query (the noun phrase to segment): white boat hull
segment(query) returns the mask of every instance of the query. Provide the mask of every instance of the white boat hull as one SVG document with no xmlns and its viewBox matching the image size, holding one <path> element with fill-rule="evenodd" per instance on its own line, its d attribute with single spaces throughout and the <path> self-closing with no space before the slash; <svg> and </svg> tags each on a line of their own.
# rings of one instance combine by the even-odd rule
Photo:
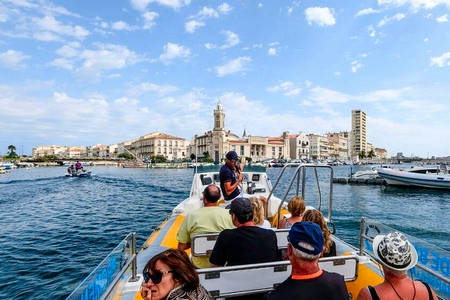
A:
<svg viewBox="0 0 450 300">
<path fill-rule="evenodd" d="M 379 169 L 378 174 L 385 179 L 388 185 L 413 186 L 429 188 L 446 189 L 450 189 L 450 175 L 430 174 L 419 174 L 406 171 L 397 170 L 393 169 Z"/>
</svg>

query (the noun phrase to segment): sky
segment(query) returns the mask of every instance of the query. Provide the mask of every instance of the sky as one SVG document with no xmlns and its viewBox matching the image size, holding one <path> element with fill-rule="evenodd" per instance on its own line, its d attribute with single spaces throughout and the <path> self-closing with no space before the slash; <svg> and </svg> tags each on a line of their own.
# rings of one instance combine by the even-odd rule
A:
<svg viewBox="0 0 450 300">
<path fill-rule="evenodd" d="M 258 136 L 280 136 L 283 131 L 323 134 L 328 132 L 351 131 L 351 109 L 361 109 L 367 113 L 368 142 L 394 155 L 398 152 L 425 157 L 450 155 L 450 0 L 272 1 L 129 0 L 120 1 L 98 0 L 94 1 L 0 0 L 0 153 L 5 153 L 9 144 L 15 145 L 19 154 L 30 154 L 33 146 L 54 144 L 71 146 L 120 143 L 157 130 L 190 140 L 194 134 L 202 134 L 213 127 L 213 109 L 220 100 L 226 113 L 225 127 L 238 135 L 247 134 Z"/>
</svg>

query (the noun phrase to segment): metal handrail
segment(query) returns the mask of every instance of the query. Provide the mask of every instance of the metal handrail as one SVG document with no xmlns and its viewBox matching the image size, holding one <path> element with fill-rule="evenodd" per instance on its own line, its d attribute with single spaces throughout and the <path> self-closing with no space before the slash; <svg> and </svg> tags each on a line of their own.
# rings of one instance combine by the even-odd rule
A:
<svg viewBox="0 0 450 300">
<path fill-rule="evenodd" d="M 360 227 L 360 240 L 359 255 L 364 255 L 364 253 L 368 254 L 371 256 L 373 256 L 371 252 L 369 251 L 364 250 L 364 239 L 370 241 L 368 242 L 373 242 L 373 239 L 365 234 L 364 232 L 364 228 L 366 221 L 365 217 L 361 218 Z M 425 266 L 418 262 L 415 266 L 416 267 L 423 270 L 432 275 L 443 281 L 447 284 L 450 284 L 450 279 L 444 276 Z"/>
<path fill-rule="evenodd" d="M 278 208 L 277 215 L 277 221 L 279 227 L 280 219 L 281 209 L 292 187 L 295 178 L 297 178 L 296 195 L 297 197 L 299 193 L 300 179 L 300 172 L 302 175 L 302 182 L 301 180 L 302 188 L 302 198 L 306 197 L 305 196 L 306 176 L 306 168 L 314 168 L 315 173 L 315 177 L 318 189 L 319 197 L 319 201 L 318 210 L 321 211 L 321 203 L 322 199 L 319 181 L 318 177 L 317 168 L 328 168 L 330 171 L 330 177 L 329 198 L 328 221 L 331 222 L 332 212 L 332 203 L 333 181 L 334 171 L 332 167 L 328 166 L 310 165 L 305 165 L 301 164 L 296 168 L 295 172 L 290 181 L 287 189 L 282 198 Z M 270 199 L 278 185 L 280 181 L 283 176 L 286 169 L 288 167 L 296 166 L 296 164 L 289 163 L 284 166 L 277 179 L 276 182 L 271 190 L 267 199 L 268 207 Z"/>
</svg>

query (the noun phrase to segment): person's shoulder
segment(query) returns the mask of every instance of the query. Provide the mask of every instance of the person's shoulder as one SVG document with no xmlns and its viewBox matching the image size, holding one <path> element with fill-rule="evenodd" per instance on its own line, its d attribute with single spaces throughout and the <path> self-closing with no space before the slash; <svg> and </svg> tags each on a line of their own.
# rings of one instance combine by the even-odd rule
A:
<svg viewBox="0 0 450 300">
<path fill-rule="evenodd" d="M 323 277 L 324 281 L 325 281 L 331 285 L 335 284 L 336 285 L 345 285 L 345 283 L 344 276 L 340 274 L 326 271 L 327 270 L 323 270 Z"/>
<path fill-rule="evenodd" d="M 285 300 L 290 299 L 292 295 L 291 294 L 293 291 L 295 287 L 292 286 L 293 282 L 289 276 L 287 279 L 280 284 L 272 291 L 268 293 L 264 296 L 264 300 L 269 300 L 281 299 Z"/>
</svg>

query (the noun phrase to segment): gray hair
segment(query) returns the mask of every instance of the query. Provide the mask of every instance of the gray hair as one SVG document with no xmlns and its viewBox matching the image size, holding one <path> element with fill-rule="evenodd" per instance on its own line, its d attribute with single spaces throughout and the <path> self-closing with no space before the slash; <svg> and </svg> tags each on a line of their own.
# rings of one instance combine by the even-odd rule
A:
<svg viewBox="0 0 450 300">
<path fill-rule="evenodd" d="M 291 246 L 293 253 L 296 258 L 298 258 L 309 261 L 313 261 L 319 258 L 321 254 L 322 253 L 320 253 L 316 255 L 309 254 L 302 251 L 296 248 L 291 244 L 289 243 Z"/>
</svg>

